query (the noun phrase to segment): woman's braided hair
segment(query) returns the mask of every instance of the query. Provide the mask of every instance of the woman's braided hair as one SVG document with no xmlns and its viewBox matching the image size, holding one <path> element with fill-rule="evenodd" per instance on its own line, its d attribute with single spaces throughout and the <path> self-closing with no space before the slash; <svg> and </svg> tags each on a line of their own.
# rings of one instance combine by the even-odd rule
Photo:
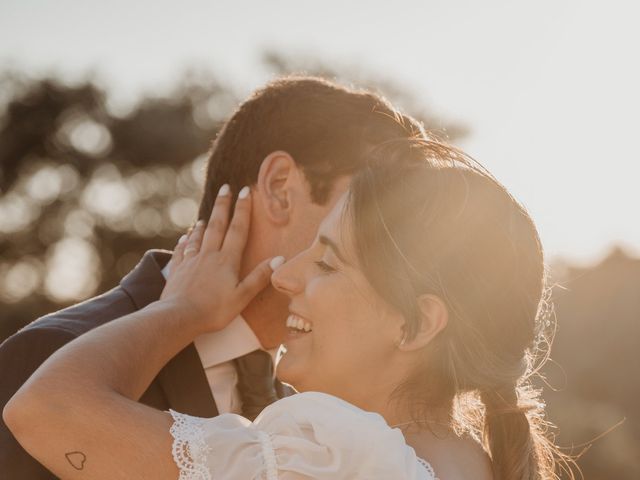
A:
<svg viewBox="0 0 640 480">
<path fill-rule="evenodd" d="M 451 416 L 452 426 L 476 435 L 491 456 L 495 480 L 532 480 L 556 478 L 557 462 L 567 465 L 567 459 L 546 434 L 548 424 L 544 419 L 544 406 L 537 391 L 529 384 L 550 327 L 543 253 L 537 230 L 529 214 L 489 172 L 457 148 L 424 138 L 404 139 L 386 141 L 368 153 L 368 166 L 354 177 L 345 213 L 353 228 L 359 263 L 377 293 L 406 317 L 406 337 L 410 338 L 416 334 L 420 317 L 417 299 L 422 294 L 435 294 L 444 301 L 449 311 L 448 326 L 424 349 L 424 361 L 398 391 L 398 395 L 410 402 L 416 420 L 428 418 L 433 411 L 446 412 Z"/>
</svg>

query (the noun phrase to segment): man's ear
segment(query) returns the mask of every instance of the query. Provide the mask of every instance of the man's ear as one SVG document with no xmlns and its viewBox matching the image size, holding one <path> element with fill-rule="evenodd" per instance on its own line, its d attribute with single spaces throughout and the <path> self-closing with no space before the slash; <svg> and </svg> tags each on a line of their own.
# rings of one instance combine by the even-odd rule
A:
<svg viewBox="0 0 640 480">
<path fill-rule="evenodd" d="M 289 220 L 292 207 L 292 196 L 293 190 L 299 181 L 299 170 L 292 156 L 286 152 L 282 151 L 275 151 L 265 157 L 260 167 L 257 180 L 257 190 L 263 203 L 264 209 L 264 213 L 268 216 L 270 220 L 278 224 L 286 224 Z"/>
<path fill-rule="evenodd" d="M 446 326 L 448 322 L 449 314 L 448 309 L 444 303 L 438 296 L 430 294 L 426 294 L 418 297 L 417 301 L 420 313 L 420 322 L 417 333 L 413 339 L 402 338 L 398 345 L 399 350 L 410 351 L 421 349 L 430 343 Z"/>
</svg>

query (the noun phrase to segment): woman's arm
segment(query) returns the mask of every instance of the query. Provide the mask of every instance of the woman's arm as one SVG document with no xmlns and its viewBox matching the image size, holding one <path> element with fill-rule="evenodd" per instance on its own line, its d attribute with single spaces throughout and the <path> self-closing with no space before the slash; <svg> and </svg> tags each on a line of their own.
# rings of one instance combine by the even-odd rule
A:
<svg viewBox="0 0 640 480">
<path fill-rule="evenodd" d="M 201 333 L 222 329 L 268 282 L 271 271 L 267 261 L 260 265 L 241 282 L 238 276 L 241 256 L 246 242 L 251 204 L 250 195 L 238 200 L 233 218 L 227 230 L 230 195 L 218 196 L 208 225 L 198 224 L 186 242 L 179 244 L 172 259 L 171 273 L 160 300 L 139 311 L 88 332 L 56 352 L 40 367 L 7 404 L 3 412 L 5 422 L 25 449 L 56 475 L 65 479 L 175 479 L 179 475 L 171 454 L 172 440 L 169 431 L 172 421 L 170 415 L 138 403 L 138 399 L 164 365 Z"/>
</svg>

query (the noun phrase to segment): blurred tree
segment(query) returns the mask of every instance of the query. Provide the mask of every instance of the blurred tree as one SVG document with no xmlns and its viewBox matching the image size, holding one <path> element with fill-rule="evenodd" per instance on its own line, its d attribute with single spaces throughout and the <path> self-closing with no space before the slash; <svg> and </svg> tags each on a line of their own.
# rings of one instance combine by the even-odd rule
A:
<svg viewBox="0 0 640 480">
<path fill-rule="evenodd" d="M 43 314 L 113 287 L 149 248 L 172 248 L 176 238 L 195 220 L 207 150 L 218 129 L 240 100 L 231 88 L 210 74 L 188 72 L 166 96 L 141 98 L 125 115 L 111 104 L 109 94 L 92 81 L 71 85 L 54 78 L 30 79 L 15 72 L 0 74 L 0 190 L 0 300 L 2 307 L 0 322 L 0 342 L 28 322 Z M 412 105 L 411 112 L 430 126 L 442 127 L 412 95 L 388 81 L 380 81 L 360 72 L 357 84 L 386 92 L 393 102 L 397 98 Z M 277 75 L 300 70 L 293 61 L 288 65 L 283 57 L 267 53 L 263 65 Z M 316 63 L 312 73 L 343 80 L 347 77 Z M 464 130 L 453 124 L 447 126 L 457 135 Z"/>
<path fill-rule="evenodd" d="M 171 247 L 177 232 L 185 229 L 192 221 L 197 209 L 203 157 L 222 120 L 236 101 L 230 90 L 211 77 L 198 83 L 187 76 L 173 94 L 165 98 L 144 98 L 124 117 L 108 110 L 106 93 L 90 81 L 77 85 L 66 85 L 51 77 L 33 81 L 12 73 L 4 75 L 1 84 L 11 92 L 0 115 L 0 186 L 3 194 L 0 200 L 0 299 L 3 303 L 0 336 L 4 338 L 29 321 L 44 313 L 112 287 L 135 263 L 143 251 L 151 247 Z"/>
<path fill-rule="evenodd" d="M 550 386 L 545 393 L 550 416 L 559 426 L 559 443 L 569 446 L 590 442 L 622 421 L 621 425 L 595 442 L 579 461 L 587 479 L 640 479 L 640 409 L 638 405 L 640 386 L 636 376 L 640 370 L 640 259 L 634 259 L 620 249 L 615 249 L 601 262 L 595 266 L 575 268 L 568 265 L 555 265 L 554 301 L 558 325 L 553 348 L 553 360 L 544 369 Z M 574 454 L 583 449 L 576 448 Z"/>
</svg>

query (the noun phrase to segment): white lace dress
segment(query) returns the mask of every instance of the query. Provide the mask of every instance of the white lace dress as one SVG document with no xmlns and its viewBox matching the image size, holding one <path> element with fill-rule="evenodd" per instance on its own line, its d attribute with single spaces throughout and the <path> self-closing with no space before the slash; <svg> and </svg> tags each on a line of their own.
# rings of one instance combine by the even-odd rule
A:
<svg viewBox="0 0 640 480">
<path fill-rule="evenodd" d="M 170 431 L 173 437 L 173 457 L 180 471 L 180 480 L 300 480 L 305 479 L 328 480 L 385 480 L 392 479 L 415 480 L 435 480 L 434 472 L 427 462 L 417 457 L 413 449 L 407 445 L 400 430 L 389 427 L 380 415 L 362 410 L 340 399 L 323 393 L 307 392 L 282 399 L 267 407 L 253 423 L 240 415 L 226 414 L 208 419 L 194 417 L 171 411 L 174 421 Z"/>
</svg>

